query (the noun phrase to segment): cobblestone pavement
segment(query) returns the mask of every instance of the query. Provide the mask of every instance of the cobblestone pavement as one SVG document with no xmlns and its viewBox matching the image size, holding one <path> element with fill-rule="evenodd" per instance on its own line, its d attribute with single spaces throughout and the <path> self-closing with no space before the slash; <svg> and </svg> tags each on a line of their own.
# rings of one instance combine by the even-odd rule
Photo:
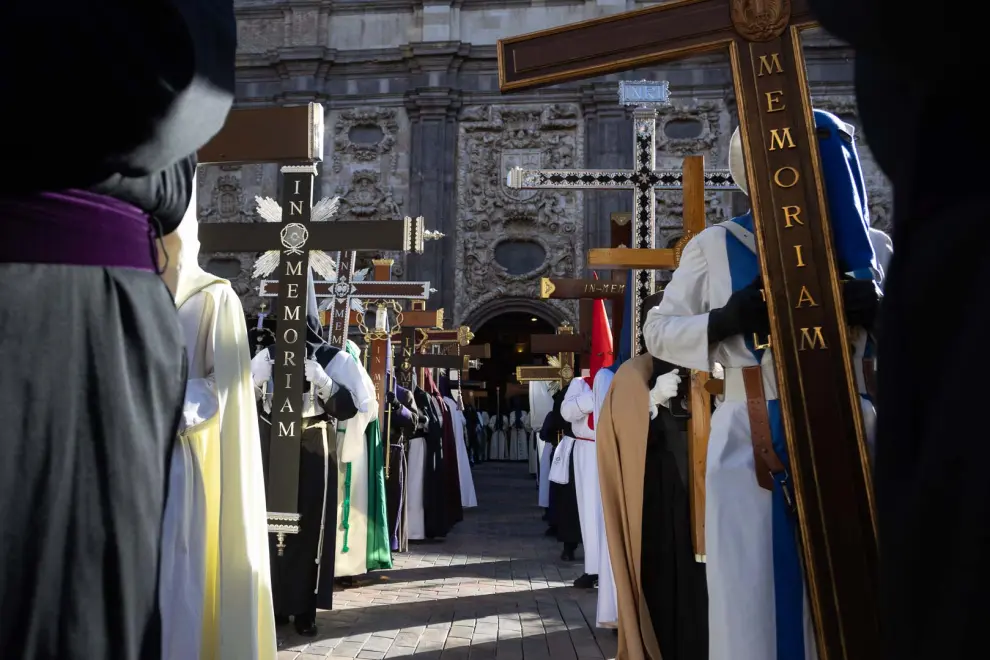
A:
<svg viewBox="0 0 990 660">
<path fill-rule="evenodd" d="M 330 658 L 358 658 L 370 660 L 411 657 L 449 660 L 506 659 L 594 660 L 615 658 L 616 638 L 614 631 L 595 629 L 596 592 L 577 590 L 569 585 L 582 572 L 582 564 L 560 562 L 561 545 L 544 535 L 535 482 L 523 463 L 486 463 L 473 470 L 480 507 L 465 511 L 465 518 L 443 542 L 412 544 L 408 553 L 394 555 L 394 569 L 364 576 L 355 587 L 334 593 L 334 610 L 318 613 L 319 636 L 307 639 L 296 636 L 291 626 L 279 627 L 279 660 L 316 660 Z"/>
</svg>

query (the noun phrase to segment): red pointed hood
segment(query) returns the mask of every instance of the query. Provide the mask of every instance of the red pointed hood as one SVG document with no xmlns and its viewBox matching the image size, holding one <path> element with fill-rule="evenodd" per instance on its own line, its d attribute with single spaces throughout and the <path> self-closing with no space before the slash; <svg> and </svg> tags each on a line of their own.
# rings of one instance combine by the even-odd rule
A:
<svg viewBox="0 0 990 660">
<path fill-rule="evenodd" d="M 611 366 L 615 360 L 611 330 L 605 307 L 604 299 L 596 299 L 593 304 L 591 352 L 590 361 L 590 375 L 588 381 L 588 385 L 593 386 L 594 379 L 599 370 Z M 593 276 L 598 279 L 597 272 Z"/>
</svg>

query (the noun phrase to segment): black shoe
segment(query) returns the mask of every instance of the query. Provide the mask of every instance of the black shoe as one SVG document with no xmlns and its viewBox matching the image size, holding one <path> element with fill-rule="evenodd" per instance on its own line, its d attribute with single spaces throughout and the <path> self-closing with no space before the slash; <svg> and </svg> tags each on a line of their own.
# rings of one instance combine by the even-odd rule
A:
<svg viewBox="0 0 990 660">
<path fill-rule="evenodd" d="M 354 581 L 353 576 L 347 576 L 345 577 L 337 578 L 337 584 L 343 588 L 350 588 L 354 586 Z"/>
<path fill-rule="evenodd" d="M 573 584 L 574 588 L 586 589 L 590 589 L 594 588 L 598 579 L 597 575 L 584 574 L 576 579 Z"/>
<path fill-rule="evenodd" d="M 315 623 L 315 618 L 311 615 L 296 615 L 294 622 L 295 631 L 301 636 L 308 637 L 315 637 L 318 633 L 318 629 Z"/>
<path fill-rule="evenodd" d="M 275 615 L 274 619 L 277 626 L 282 626 L 290 624 L 290 619 L 288 616 L 280 615 Z"/>
<path fill-rule="evenodd" d="M 567 562 L 571 562 L 575 561 L 575 550 L 571 549 L 565 549 L 562 553 L 560 557 L 561 560 Z"/>
</svg>

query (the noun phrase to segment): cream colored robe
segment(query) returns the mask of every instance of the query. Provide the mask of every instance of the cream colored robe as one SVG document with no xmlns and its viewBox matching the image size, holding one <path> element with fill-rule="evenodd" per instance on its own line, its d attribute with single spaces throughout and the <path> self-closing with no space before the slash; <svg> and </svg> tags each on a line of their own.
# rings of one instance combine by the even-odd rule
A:
<svg viewBox="0 0 990 660">
<path fill-rule="evenodd" d="M 195 196 L 177 232 L 166 240 L 169 265 L 163 277 L 174 293 L 187 345 L 189 369 L 182 431 L 173 452 L 163 527 L 160 599 L 163 624 L 163 660 L 274 660 L 277 654 L 269 568 L 267 520 L 262 463 L 247 336 L 242 305 L 229 283 L 200 269 L 198 259 L 199 246 Z"/>
<path fill-rule="evenodd" d="M 642 587 L 641 570 L 643 507 L 643 490 L 650 417 L 650 400 L 648 382 L 653 370 L 652 356 L 643 354 L 626 362 L 618 369 L 605 398 L 597 424 L 597 452 L 603 511 L 608 547 L 617 595 L 619 642 L 616 660 L 661 660 L 660 650 Z"/>
</svg>

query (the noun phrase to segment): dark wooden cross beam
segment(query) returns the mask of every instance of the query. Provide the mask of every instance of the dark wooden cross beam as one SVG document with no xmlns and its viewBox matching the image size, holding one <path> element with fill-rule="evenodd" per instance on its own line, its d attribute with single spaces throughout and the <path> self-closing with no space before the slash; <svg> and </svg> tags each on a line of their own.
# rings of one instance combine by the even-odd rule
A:
<svg viewBox="0 0 990 660">
<path fill-rule="evenodd" d="M 566 388 L 568 383 L 574 378 L 574 351 L 560 350 L 558 354 L 559 366 L 517 366 L 516 371 L 516 379 L 523 384 L 533 381 L 558 381 L 562 389 Z M 562 337 L 573 334 L 573 328 L 569 326 L 559 326 L 557 335 Z M 535 348 L 530 349 L 535 352 Z"/>
<path fill-rule="evenodd" d="M 864 457 L 864 428 L 856 392 L 836 263 L 800 35 L 803 30 L 817 26 L 807 0 L 684 0 L 502 40 L 497 44 L 501 92 L 507 92 L 607 74 L 710 52 L 727 52 L 733 76 L 763 280 L 766 286 L 780 397 L 796 495 L 806 573 L 820 656 L 831 660 L 879 657 L 881 653 L 877 581 L 878 553 L 870 471 Z"/>
<path fill-rule="evenodd" d="M 326 240 L 357 242 L 363 233 L 347 228 L 328 235 L 321 227 L 312 236 L 311 211 L 318 162 L 322 161 L 323 143 L 323 105 L 310 103 L 303 107 L 232 110 L 224 127 L 198 154 L 199 164 L 280 163 L 283 180 L 281 203 L 285 211 L 282 223 L 242 223 L 202 224 L 198 230 L 203 252 L 238 251 L 259 252 L 275 249 L 281 250 L 279 267 L 285 290 L 279 302 L 278 330 L 274 347 L 272 421 L 273 438 L 270 456 L 267 489 L 269 531 L 278 535 L 280 553 L 285 533 L 299 533 L 301 521 L 298 512 L 298 480 L 306 350 L 306 292 L 309 250 L 323 245 Z"/>
<path fill-rule="evenodd" d="M 540 298 L 545 299 L 579 299 L 583 298 L 604 299 L 623 299 L 627 285 L 623 282 L 617 282 L 604 280 L 569 278 L 541 278 L 540 285 Z"/>
<path fill-rule="evenodd" d="M 411 390 L 413 386 L 414 366 L 411 360 L 416 352 L 417 334 L 417 329 L 442 329 L 444 324 L 444 309 L 426 310 L 426 301 L 414 300 L 411 304 L 412 309 L 403 313 L 402 318 L 402 330 L 400 336 L 400 350 L 401 354 L 396 366 L 396 377 L 400 385 Z"/>
<path fill-rule="evenodd" d="M 486 343 L 482 348 L 468 346 L 474 335 L 467 326 L 461 326 L 451 330 L 417 330 L 416 354 L 411 357 L 411 364 L 419 370 L 418 378 L 422 382 L 424 368 L 441 368 L 455 370 L 459 372 L 466 371 L 469 367 L 469 360 L 477 353 L 487 358 L 490 354 L 489 347 Z M 425 352 L 428 347 L 442 352 Z"/>
</svg>

